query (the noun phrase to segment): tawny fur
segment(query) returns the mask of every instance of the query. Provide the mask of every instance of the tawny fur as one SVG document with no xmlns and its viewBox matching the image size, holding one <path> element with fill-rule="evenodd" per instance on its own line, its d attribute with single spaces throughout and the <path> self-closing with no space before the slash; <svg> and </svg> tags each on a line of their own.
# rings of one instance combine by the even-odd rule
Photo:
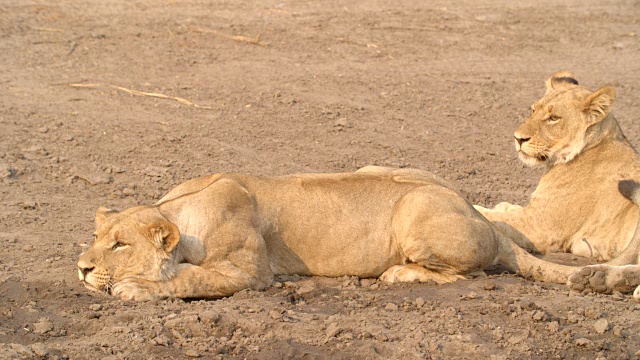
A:
<svg viewBox="0 0 640 360">
<path fill-rule="evenodd" d="M 519 156 L 524 163 L 533 166 L 539 165 L 547 168 L 526 207 L 502 203 L 491 209 L 475 206 L 479 211 L 502 231 L 524 248 L 541 253 L 562 251 L 603 261 L 609 261 L 609 265 L 637 264 L 640 251 L 640 237 L 634 237 L 639 219 L 638 206 L 620 192 L 620 186 L 626 182 L 640 179 L 640 157 L 624 136 L 611 110 L 615 97 L 614 89 L 606 86 L 593 92 L 578 84 L 571 73 L 564 71 L 555 74 L 546 81 L 546 94 L 533 104 L 531 114 L 515 132 L 515 145 Z"/>
<path fill-rule="evenodd" d="M 216 298 L 230 295 L 242 289 L 262 289 L 269 286 L 276 274 L 377 277 L 389 282 L 433 280 L 442 283 L 480 274 L 488 266 L 499 263 L 522 275 L 540 280 L 563 283 L 575 269 L 542 261 L 528 254 L 503 235 L 442 179 L 419 170 L 367 167 L 355 173 L 333 174 L 306 174 L 267 178 L 235 174 L 221 174 L 190 180 L 174 188 L 154 206 L 133 208 L 119 213 L 100 208 L 96 217 L 96 240 L 80 258 L 78 265 L 80 279 L 92 290 L 108 292 L 123 299 L 144 300 L 164 298 Z"/>
</svg>

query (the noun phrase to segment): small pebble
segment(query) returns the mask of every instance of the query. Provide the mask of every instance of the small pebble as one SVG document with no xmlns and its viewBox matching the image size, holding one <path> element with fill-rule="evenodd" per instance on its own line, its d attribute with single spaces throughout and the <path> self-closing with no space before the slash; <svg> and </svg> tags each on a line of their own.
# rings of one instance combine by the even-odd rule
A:
<svg viewBox="0 0 640 360">
<path fill-rule="evenodd" d="M 165 347 L 170 345 L 171 342 L 169 338 L 163 334 L 160 335 L 152 339 L 158 345 L 165 346 Z"/>
<path fill-rule="evenodd" d="M 336 322 L 332 323 L 327 326 L 326 335 L 326 339 L 328 339 L 334 337 L 342 331 L 342 330 L 338 325 Z"/>
<path fill-rule="evenodd" d="M 280 312 L 274 310 L 271 310 L 269 313 L 269 315 L 272 319 L 277 320 L 275 319 L 279 319 L 283 316 L 282 315 Z"/>
<path fill-rule="evenodd" d="M 621 326 L 617 325 L 616 324 L 613 328 L 613 334 L 618 337 L 621 337 L 623 335 L 622 328 Z"/>
<path fill-rule="evenodd" d="M 607 320 L 603 318 L 601 318 L 595 322 L 594 327 L 595 331 L 599 334 L 604 334 L 609 328 L 609 324 Z"/>
<path fill-rule="evenodd" d="M 390 311 L 396 311 L 398 310 L 398 306 L 396 304 L 392 303 L 389 303 L 385 306 L 385 310 Z"/>
<path fill-rule="evenodd" d="M 541 321 L 545 319 L 546 315 L 546 314 L 544 311 L 540 310 L 535 310 L 532 316 L 533 320 L 537 321 Z"/>
<path fill-rule="evenodd" d="M 188 350 L 184 352 L 185 356 L 192 358 L 199 358 L 200 356 L 200 355 L 197 351 L 193 350 Z"/>
<path fill-rule="evenodd" d="M 575 341 L 576 345 L 581 346 L 589 346 L 593 345 L 593 342 L 591 340 L 584 338 L 580 338 Z"/>
<path fill-rule="evenodd" d="M 37 204 L 35 201 L 31 200 L 25 200 L 22 204 L 22 208 L 26 210 L 32 210 L 36 208 Z"/>
<path fill-rule="evenodd" d="M 30 346 L 33 352 L 38 356 L 42 357 L 46 357 L 49 355 L 49 351 L 47 347 L 44 344 L 40 343 L 35 343 Z"/>
<path fill-rule="evenodd" d="M 484 289 L 488 291 L 491 291 L 496 289 L 496 283 L 494 281 L 490 280 L 488 281 L 486 281 L 484 285 Z"/>
<path fill-rule="evenodd" d="M 54 329 L 54 325 L 52 321 L 48 318 L 40 318 L 37 323 L 33 324 L 34 333 L 39 334 L 44 334 L 53 330 Z"/>
</svg>

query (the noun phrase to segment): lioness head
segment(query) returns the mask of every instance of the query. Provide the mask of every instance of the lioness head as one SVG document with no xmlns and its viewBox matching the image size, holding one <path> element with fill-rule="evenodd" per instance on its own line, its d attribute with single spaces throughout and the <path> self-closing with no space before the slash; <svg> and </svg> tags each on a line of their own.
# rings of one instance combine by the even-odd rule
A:
<svg viewBox="0 0 640 360">
<path fill-rule="evenodd" d="M 560 71 L 546 81 L 546 94 L 531 106 L 531 114 L 515 132 L 515 146 L 521 160 L 526 164 L 532 166 L 544 164 L 551 166 L 560 163 L 565 163 L 571 160 L 583 150 L 587 144 L 588 129 L 607 117 L 615 98 L 615 93 L 612 88 L 605 86 L 593 92 L 579 85 L 571 73 L 566 71 Z"/>
<path fill-rule="evenodd" d="M 171 277 L 174 267 L 171 261 L 171 251 L 178 244 L 180 237 L 177 227 L 165 219 L 156 208 L 137 207 L 126 210 L 121 213 L 101 207 L 96 214 L 96 225 L 95 240 L 88 250 L 81 255 L 77 264 L 80 279 L 86 287 L 94 291 L 109 292 L 114 284 L 126 278 L 135 278 L 153 281 L 160 281 Z"/>
</svg>

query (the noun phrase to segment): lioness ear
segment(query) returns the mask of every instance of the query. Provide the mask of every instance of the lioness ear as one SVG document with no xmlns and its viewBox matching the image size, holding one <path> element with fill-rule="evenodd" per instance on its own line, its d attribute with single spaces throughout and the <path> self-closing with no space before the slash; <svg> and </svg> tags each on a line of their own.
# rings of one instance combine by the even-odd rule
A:
<svg viewBox="0 0 640 360">
<path fill-rule="evenodd" d="M 584 112 L 587 118 L 589 125 L 596 123 L 602 120 L 610 113 L 612 104 L 615 100 L 615 91 L 610 87 L 606 86 L 597 90 L 586 99 L 584 103 Z"/>
<path fill-rule="evenodd" d="M 106 208 L 101 206 L 97 209 L 95 218 L 96 226 L 97 227 L 98 227 L 109 217 L 119 212 L 116 210 Z"/>
<path fill-rule="evenodd" d="M 550 78 L 545 81 L 546 91 L 545 95 L 549 93 L 554 89 L 560 86 L 570 84 L 575 85 L 579 85 L 578 81 L 574 77 L 572 73 L 568 71 L 560 71 L 553 74 Z"/>
<path fill-rule="evenodd" d="M 159 221 L 154 223 L 153 223 L 147 227 L 148 234 L 151 241 L 157 248 L 162 249 L 167 253 L 171 252 L 178 243 L 180 238 L 180 234 L 178 229 L 176 225 L 167 221 Z"/>
</svg>

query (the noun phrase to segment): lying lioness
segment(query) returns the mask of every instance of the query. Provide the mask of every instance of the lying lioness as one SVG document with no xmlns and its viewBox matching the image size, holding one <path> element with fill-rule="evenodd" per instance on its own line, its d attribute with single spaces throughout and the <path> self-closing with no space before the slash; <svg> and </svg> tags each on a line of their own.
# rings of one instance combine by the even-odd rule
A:
<svg viewBox="0 0 640 360">
<path fill-rule="evenodd" d="M 503 235 L 442 179 L 422 171 L 367 167 L 355 173 L 329 174 L 307 174 L 268 178 L 234 174 L 220 174 L 190 180 L 176 187 L 154 205 L 135 207 L 119 213 L 102 208 L 97 211 L 95 241 L 78 261 L 79 278 L 89 289 L 110 293 L 123 299 L 144 300 L 164 298 L 217 298 L 231 295 L 242 289 L 263 289 L 271 284 L 275 274 L 376 277 L 388 282 L 433 281 L 444 284 L 468 276 L 481 275 L 487 266 L 498 263 L 525 276 L 545 281 L 564 283 L 573 268 L 543 261 L 528 254 Z"/>
</svg>

